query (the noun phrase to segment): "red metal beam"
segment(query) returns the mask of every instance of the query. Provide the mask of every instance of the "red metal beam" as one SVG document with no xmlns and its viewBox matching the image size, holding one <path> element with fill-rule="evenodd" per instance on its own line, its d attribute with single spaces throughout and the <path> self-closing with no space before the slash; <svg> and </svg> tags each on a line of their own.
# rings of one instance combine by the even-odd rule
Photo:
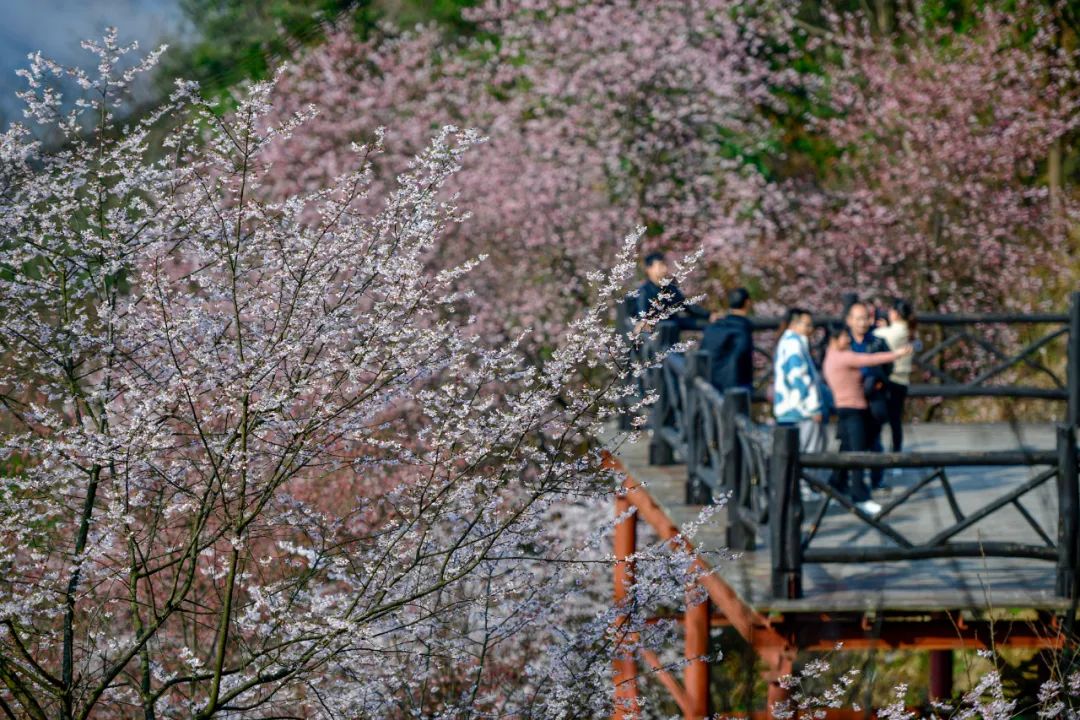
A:
<svg viewBox="0 0 1080 720">
<path fill-rule="evenodd" d="M 684 709 L 684 717 L 688 720 L 702 720 L 710 715 L 710 661 L 709 657 L 710 623 L 710 603 L 708 599 L 695 598 L 692 592 L 687 592 L 687 607 L 685 613 L 685 656 L 687 663 L 684 669 L 684 685 L 689 701 L 688 707 Z"/>
<path fill-rule="evenodd" d="M 692 701 L 685 689 L 663 664 L 655 652 L 647 649 L 642 649 L 641 654 L 646 663 L 653 671 L 660 683 L 669 691 L 676 703 L 686 716 L 689 717 Z"/>
<path fill-rule="evenodd" d="M 646 624 L 654 625 L 663 622 L 673 622 L 683 626 L 686 620 L 684 613 L 666 612 L 654 615 L 646 620 Z M 711 614 L 709 621 L 711 627 L 731 627 L 731 622 L 725 617 L 718 614 Z"/>
<path fill-rule="evenodd" d="M 1059 649 L 1064 647 L 1066 638 L 1060 629 L 1055 628 L 1050 618 L 1041 621 L 1000 619 L 994 620 L 966 620 L 959 616 L 942 611 L 915 618 L 891 619 L 886 615 L 880 622 L 868 622 L 864 615 L 855 613 L 790 615 L 774 620 L 774 626 L 791 637 L 800 650 L 818 651 L 835 649 L 841 642 L 844 650 L 860 651 L 877 649 L 912 650 L 957 650 L 1002 647 L 1040 649 Z"/>
<path fill-rule="evenodd" d="M 633 579 L 633 556 L 636 551 L 637 516 L 624 496 L 617 496 L 615 504 L 616 519 L 622 518 L 615 526 L 614 549 L 615 556 L 614 575 L 614 602 L 617 609 L 626 605 Z M 620 648 L 613 662 L 615 695 L 613 720 L 623 720 L 637 717 L 638 699 L 637 669 L 632 650 Z M 630 643 L 627 631 L 628 616 L 618 615 L 613 630 L 616 642 L 621 646 Z"/>
<path fill-rule="evenodd" d="M 794 657 L 785 657 L 779 666 L 766 669 L 763 673 L 764 678 L 767 684 L 766 711 L 769 717 L 775 717 L 776 704 L 787 701 L 790 697 L 790 691 L 781 685 L 782 679 L 792 673 Z"/>
<path fill-rule="evenodd" d="M 717 610 L 730 621 L 731 625 L 755 648 L 764 662 L 772 668 L 778 668 L 793 659 L 795 651 L 787 639 L 775 630 L 767 619 L 741 600 L 733 589 L 717 575 L 701 557 L 697 556 L 693 566 L 705 572 L 698 582 L 705 588 Z M 629 474 L 619 460 L 609 455 L 610 467 L 625 475 L 625 498 L 637 508 L 638 516 L 652 526 L 662 540 L 674 543 L 688 552 L 694 553 L 693 544 L 681 536 L 677 527 L 642 485 Z"/>
<path fill-rule="evenodd" d="M 627 476 L 616 502 L 616 514 L 623 517 L 631 507 L 637 509 L 616 526 L 615 606 L 626 601 L 633 574 L 631 557 L 636 549 L 636 524 L 638 516 L 654 528 L 661 539 L 694 555 L 694 568 L 703 571 L 699 580 L 720 615 L 711 615 L 707 604 L 689 607 L 684 616 L 673 615 L 686 630 L 686 653 L 685 688 L 664 668 L 655 654 L 643 649 L 642 656 L 688 718 L 702 718 L 708 715 L 708 664 L 699 659 L 708 652 L 708 630 L 711 625 L 730 625 L 737 630 L 767 665 L 764 675 L 769 687 L 766 711 L 730 715 L 734 717 L 769 718 L 776 703 L 788 697 L 778 681 L 791 672 L 796 650 L 835 650 L 838 644 L 845 650 L 899 649 L 941 651 L 997 647 L 1059 649 L 1065 646 L 1065 638 L 1051 615 L 1036 623 L 1030 620 L 965 620 L 961 615 L 944 612 L 910 614 L 871 618 L 862 612 L 820 613 L 792 613 L 766 618 L 749 605 L 699 556 L 689 541 L 680 535 L 678 527 L 637 480 L 630 476 L 620 462 L 608 454 L 605 460 L 607 466 Z M 616 662 L 616 698 L 632 702 L 623 707 L 636 707 L 638 687 L 633 656 L 621 656 Z M 830 720 L 850 720 L 867 717 L 866 711 L 828 711 L 824 716 Z M 618 718 L 634 717 L 637 713 L 617 714 Z M 943 667 L 946 656 L 934 654 Z"/>
</svg>

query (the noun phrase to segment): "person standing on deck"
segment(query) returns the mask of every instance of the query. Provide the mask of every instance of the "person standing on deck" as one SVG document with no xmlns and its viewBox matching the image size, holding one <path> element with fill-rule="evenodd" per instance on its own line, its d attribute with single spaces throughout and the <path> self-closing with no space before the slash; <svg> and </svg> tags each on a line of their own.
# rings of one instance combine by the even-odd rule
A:
<svg viewBox="0 0 1080 720">
<path fill-rule="evenodd" d="M 710 382 L 720 392 L 736 388 L 742 388 L 752 392 L 753 388 L 753 342 L 752 335 L 753 325 L 748 316 L 751 309 L 750 295 L 746 288 L 740 287 L 728 292 L 728 314 L 719 320 L 711 323 L 705 328 L 700 348 L 709 358 L 711 370 Z"/>
<path fill-rule="evenodd" d="M 864 387 L 863 368 L 885 366 L 911 354 L 912 348 L 908 345 L 895 351 L 873 352 L 854 352 L 851 346 L 851 336 L 847 330 L 839 330 L 832 334 L 823 366 L 823 374 L 833 395 L 839 417 L 840 452 L 856 452 L 870 450 L 870 443 L 866 431 L 868 427 L 873 427 L 868 421 L 869 409 Z M 830 483 L 837 490 L 848 494 L 859 510 L 870 515 L 877 515 L 882 507 L 871 499 L 862 470 L 847 471 L 841 470 L 833 473 Z"/>
<path fill-rule="evenodd" d="M 823 426 L 823 403 L 820 390 L 820 376 L 810 353 L 809 340 L 814 328 L 812 315 L 808 310 L 796 307 L 787 309 L 784 320 L 784 329 L 777 346 L 774 359 L 773 404 L 774 415 L 778 424 L 793 425 L 799 427 L 800 451 L 811 453 L 821 452 L 826 444 Z"/>
<path fill-rule="evenodd" d="M 903 412 L 912 370 L 912 355 L 896 360 L 886 386 L 887 418 L 891 433 L 891 452 L 901 452 L 903 444 Z M 874 329 L 874 336 L 884 339 L 890 349 L 895 350 L 908 344 L 916 324 L 913 307 L 905 300 L 896 297 L 888 310 L 889 324 L 885 327 Z"/>
<path fill-rule="evenodd" d="M 670 278 L 665 256 L 660 252 L 651 252 L 644 257 L 643 264 L 647 280 L 638 289 L 636 311 L 633 318 L 640 323 L 646 313 L 659 311 L 670 315 L 669 319 L 677 323 L 680 330 L 698 329 L 710 319 L 710 312 L 695 304 L 689 304 L 674 280 Z"/>
<path fill-rule="evenodd" d="M 867 445 L 866 450 L 882 453 L 881 432 L 888 416 L 888 408 L 886 398 L 887 383 L 893 368 L 891 362 L 880 364 L 870 364 L 861 368 L 861 374 L 864 385 L 864 398 L 867 405 L 867 411 L 864 416 L 866 425 L 864 431 Z M 851 350 L 857 353 L 868 353 L 872 354 L 886 352 L 890 349 L 885 340 L 870 333 L 872 320 L 869 307 L 863 302 L 855 302 L 849 308 L 845 319 L 851 343 Z M 874 490 L 885 489 L 883 469 L 876 469 L 871 472 L 871 485 Z"/>
</svg>

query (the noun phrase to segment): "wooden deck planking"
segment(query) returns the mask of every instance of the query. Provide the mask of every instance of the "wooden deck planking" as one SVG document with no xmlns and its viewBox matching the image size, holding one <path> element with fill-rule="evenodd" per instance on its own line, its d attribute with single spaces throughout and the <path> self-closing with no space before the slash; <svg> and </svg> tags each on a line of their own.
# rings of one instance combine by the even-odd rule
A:
<svg viewBox="0 0 1080 720">
<path fill-rule="evenodd" d="M 721 511 L 704 523 L 692 539 L 704 558 L 746 602 L 762 612 L 913 611 L 1012 609 L 1064 609 L 1070 603 L 1054 595 L 1055 565 L 1047 561 L 996 558 L 946 559 L 848 564 L 805 564 L 803 572 L 804 598 L 795 601 L 770 597 L 770 556 L 765 537 L 759 537 L 757 549 L 732 559 L 724 549 L 725 515 Z M 906 427 L 905 450 L 922 451 L 1052 449 L 1055 443 L 1053 425 L 959 424 L 922 424 Z M 700 507 L 685 505 L 685 466 L 656 467 L 648 464 L 648 437 L 642 436 L 636 444 L 625 443 L 615 452 L 630 475 L 643 484 L 680 529 L 698 518 Z M 1037 474 L 1042 468 L 971 468 L 946 470 L 958 502 L 965 515 Z M 925 540 L 955 522 L 940 483 L 935 482 L 921 490 L 887 517 L 894 528 L 913 541 Z M 811 547 L 892 544 L 874 530 L 834 503 L 829 510 Z M 953 539 L 960 541 L 996 540 L 1043 544 L 1038 535 L 1016 509 L 1008 505 Z M 1052 539 L 1057 533 L 1056 484 L 1052 479 L 1022 498 L 1024 506 Z M 930 470 L 907 469 L 901 478 L 886 477 L 898 493 Z M 808 520 L 816 506 L 807 504 Z"/>
</svg>

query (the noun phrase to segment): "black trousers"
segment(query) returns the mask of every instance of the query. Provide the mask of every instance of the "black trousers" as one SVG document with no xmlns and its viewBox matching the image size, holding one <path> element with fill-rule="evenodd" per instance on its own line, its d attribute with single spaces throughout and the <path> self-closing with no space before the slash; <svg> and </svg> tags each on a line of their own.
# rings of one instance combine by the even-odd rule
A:
<svg viewBox="0 0 1080 720">
<path fill-rule="evenodd" d="M 868 425 L 873 421 L 867 410 L 847 408 L 838 408 L 838 430 L 841 452 L 856 452 L 869 450 Z M 864 470 L 835 470 L 829 484 L 839 491 L 848 494 L 854 502 L 861 502 L 870 499 L 870 493 L 865 481 Z"/>
<path fill-rule="evenodd" d="M 883 448 L 881 436 L 884 423 L 882 418 L 867 410 L 865 413 L 865 438 L 866 450 L 873 452 L 883 452 Z M 882 487 L 884 480 L 884 469 L 880 468 L 875 468 L 870 471 L 870 475 L 871 487 L 875 489 Z"/>
<path fill-rule="evenodd" d="M 887 388 L 888 422 L 891 433 L 891 451 L 896 452 L 902 451 L 903 441 L 903 431 L 902 424 L 904 407 L 909 386 L 889 381 Z"/>
</svg>

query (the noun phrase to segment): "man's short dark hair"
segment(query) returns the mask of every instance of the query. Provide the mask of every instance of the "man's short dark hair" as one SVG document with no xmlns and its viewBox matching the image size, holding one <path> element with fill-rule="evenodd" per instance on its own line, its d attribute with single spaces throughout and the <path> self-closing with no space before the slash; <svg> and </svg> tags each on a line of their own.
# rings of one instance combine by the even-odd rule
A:
<svg viewBox="0 0 1080 720">
<path fill-rule="evenodd" d="M 645 255 L 643 262 L 644 267 L 648 268 L 655 263 L 666 260 L 664 253 L 659 251 L 654 251 Z"/>
<path fill-rule="evenodd" d="M 783 327 L 788 327 L 798 318 L 805 316 L 812 316 L 812 312 L 804 308 L 795 306 L 796 307 L 789 307 L 786 311 L 783 320 Z"/>
<path fill-rule="evenodd" d="M 845 306 L 843 318 L 845 323 L 852 310 L 857 306 L 863 307 L 869 314 L 870 308 L 865 301 L 856 299 Z"/>
<path fill-rule="evenodd" d="M 749 291 L 744 287 L 739 287 L 729 291 L 727 296 L 728 306 L 730 310 L 740 310 L 745 308 L 750 299 Z"/>
</svg>

